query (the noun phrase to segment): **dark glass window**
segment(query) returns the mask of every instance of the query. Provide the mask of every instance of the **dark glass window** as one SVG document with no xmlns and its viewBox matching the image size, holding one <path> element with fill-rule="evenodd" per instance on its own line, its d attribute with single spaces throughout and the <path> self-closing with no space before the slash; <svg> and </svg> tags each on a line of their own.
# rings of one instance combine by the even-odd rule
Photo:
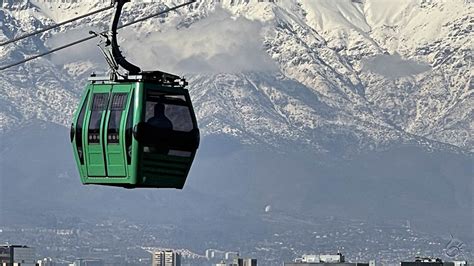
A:
<svg viewBox="0 0 474 266">
<path fill-rule="evenodd" d="M 115 111 L 117 110 L 120 111 L 124 110 L 126 104 L 126 100 L 128 95 L 127 93 L 115 93 L 113 96 L 111 105 L 110 110 Z"/>
<path fill-rule="evenodd" d="M 127 93 L 114 93 L 112 99 L 110 106 L 110 114 L 108 127 L 107 134 L 107 143 L 119 143 L 119 135 L 120 125 L 122 114 L 126 104 Z"/>
<path fill-rule="evenodd" d="M 93 96 L 92 111 L 104 111 L 107 105 L 109 93 L 95 93 Z"/>
<path fill-rule="evenodd" d="M 95 144 L 100 143 L 100 129 L 102 114 L 104 110 L 106 110 L 109 93 L 94 93 L 93 96 L 91 114 L 89 122 L 88 139 L 88 143 Z"/>
<path fill-rule="evenodd" d="M 147 94 L 146 106 L 145 121 L 151 125 L 160 128 L 169 128 L 175 131 L 190 132 L 194 127 L 189 107 L 183 95 L 168 95 L 158 92 L 148 91 Z"/>
<path fill-rule="evenodd" d="M 85 100 L 79 114 L 76 126 L 75 139 L 76 137 L 76 145 L 78 152 L 79 159 L 81 164 L 84 164 L 84 158 L 83 149 L 82 142 L 83 144 L 82 137 L 82 132 L 85 114 L 86 110 L 86 106 L 88 105 L 88 95 L 86 95 Z"/>
</svg>

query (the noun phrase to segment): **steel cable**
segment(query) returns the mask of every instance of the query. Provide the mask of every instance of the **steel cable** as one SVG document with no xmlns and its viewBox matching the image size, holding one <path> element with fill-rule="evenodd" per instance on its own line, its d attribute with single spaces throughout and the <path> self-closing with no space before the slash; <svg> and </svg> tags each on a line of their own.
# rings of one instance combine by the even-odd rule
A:
<svg viewBox="0 0 474 266">
<path fill-rule="evenodd" d="M 53 49 L 38 55 L 32 56 L 17 62 L 4 66 L 0 67 L 0 71 L 22 64 L 35 59 L 55 52 L 78 44 L 92 39 L 97 37 L 97 35 L 93 35 L 70 43 Z M 198 0 L 193 0 L 188 2 L 178 5 L 148 16 L 139 19 L 122 25 L 116 29 L 120 29 L 143 21 L 166 13 L 180 8 L 187 5 L 192 4 Z M 109 31 L 104 31 L 99 34 L 107 33 Z"/>
<path fill-rule="evenodd" d="M 90 13 L 85 14 L 75 18 L 61 22 L 57 24 L 50 26 L 34 32 L 26 34 L 16 38 L 0 43 L 0 46 L 2 46 L 27 38 L 46 31 L 53 29 L 80 19 L 99 13 L 105 11 L 114 7 L 113 5 L 107 7 L 96 10 Z"/>
</svg>

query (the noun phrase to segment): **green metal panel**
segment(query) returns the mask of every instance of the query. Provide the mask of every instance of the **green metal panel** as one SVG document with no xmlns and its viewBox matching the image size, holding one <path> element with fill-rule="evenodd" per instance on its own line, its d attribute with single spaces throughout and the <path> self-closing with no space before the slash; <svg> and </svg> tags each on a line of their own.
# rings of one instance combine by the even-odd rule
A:
<svg viewBox="0 0 474 266">
<path fill-rule="evenodd" d="M 132 84 L 121 84 L 119 85 L 113 85 L 112 92 L 109 102 L 109 106 L 106 119 L 104 126 L 104 140 L 106 153 L 108 177 L 127 177 L 126 164 L 125 130 L 128 109 L 124 108 L 120 111 L 112 111 L 112 100 L 119 95 L 126 95 L 125 106 L 129 106 L 130 96 L 132 89 Z M 112 141 L 108 139 L 107 131 L 111 125 L 111 121 L 115 118 L 112 116 L 119 116 L 120 120 L 117 126 L 119 130 L 118 137 L 118 141 Z"/>
<path fill-rule="evenodd" d="M 84 129 L 85 139 L 85 147 L 87 174 L 90 177 L 103 177 L 107 176 L 104 155 L 103 143 L 104 133 L 104 125 L 107 107 L 106 105 L 104 109 L 94 110 L 94 101 L 102 96 L 107 99 L 101 99 L 108 103 L 108 100 L 112 86 L 110 85 L 93 85 L 92 92 L 90 98 L 88 111 L 86 116 Z M 92 136 L 95 138 L 91 138 L 91 133 L 92 127 L 98 129 L 98 134 Z"/>
<path fill-rule="evenodd" d="M 143 158 L 141 168 L 143 181 L 142 186 L 147 187 L 176 188 L 181 189 L 184 185 L 190 167 L 193 160 L 193 155 L 190 157 L 183 157 L 167 155 L 150 152 L 143 152 Z"/>
<path fill-rule="evenodd" d="M 143 155 L 142 153 L 143 145 L 139 143 L 135 138 L 133 138 L 132 147 L 132 161 L 129 167 L 130 171 L 133 175 L 132 180 L 135 184 L 139 185 L 143 182 L 142 177 L 142 171 L 140 167 Z M 134 99 L 133 126 L 144 120 L 145 113 L 145 106 L 144 83 L 140 82 L 135 83 L 134 94 L 133 101 Z"/>
</svg>

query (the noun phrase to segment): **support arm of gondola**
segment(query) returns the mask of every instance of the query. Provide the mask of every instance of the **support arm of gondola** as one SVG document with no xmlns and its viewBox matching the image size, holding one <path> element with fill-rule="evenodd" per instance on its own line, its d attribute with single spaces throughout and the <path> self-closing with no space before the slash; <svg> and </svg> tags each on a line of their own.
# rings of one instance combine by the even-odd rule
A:
<svg viewBox="0 0 474 266">
<path fill-rule="evenodd" d="M 132 75 L 141 73 L 141 69 L 137 66 L 127 61 L 120 51 L 119 46 L 117 42 L 117 30 L 123 6 L 126 3 L 131 1 L 129 0 L 115 0 L 115 12 L 112 21 L 109 33 L 111 44 L 111 49 L 113 58 L 116 63 L 129 72 Z"/>
</svg>

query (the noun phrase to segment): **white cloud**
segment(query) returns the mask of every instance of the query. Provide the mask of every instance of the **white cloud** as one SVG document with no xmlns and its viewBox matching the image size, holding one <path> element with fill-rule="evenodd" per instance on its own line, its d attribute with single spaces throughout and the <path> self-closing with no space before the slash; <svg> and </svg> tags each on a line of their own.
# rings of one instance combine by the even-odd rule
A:
<svg viewBox="0 0 474 266">
<path fill-rule="evenodd" d="M 188 28 L 176 29 L 175 25 L 170 25 L 161 32 L 142 33 L 138 36 L 134 36 L 135 32 L 128 32 L 124 34 L 127 40 L 123 44 L 122 48 L 128 52 L 130 61 L 135 62 L 145 70 L 162 70 L 177 73 L 198 73 L 221 72 L 272 71 L 277 69 L 275 63 L 262 49 L 261 29 L 265 26 L 259 22 L 251 21 L 242 17 L 234 18 L 224 11 L 218 10 L 207 18 L 193 24 Z"/>
</svg>

